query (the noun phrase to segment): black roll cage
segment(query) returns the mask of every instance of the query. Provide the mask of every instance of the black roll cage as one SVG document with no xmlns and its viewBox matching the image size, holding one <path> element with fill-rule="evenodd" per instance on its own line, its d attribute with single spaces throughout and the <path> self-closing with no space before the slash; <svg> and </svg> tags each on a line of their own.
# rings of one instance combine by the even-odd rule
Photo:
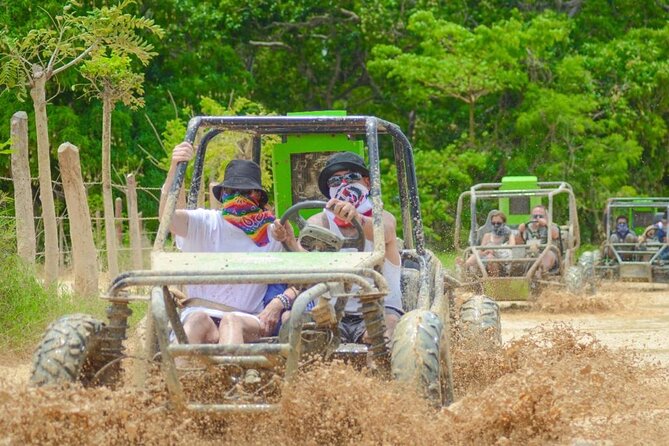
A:
<svg viewBox="0 0 669 446">
<path fill-rule="evenodd" d="M 189 121 L 184 141 L 193 144 L 199 130 L 210 129 L 201 139 L 196 149 L 193 174 L 187 205 L 190 210 L 195 207 L 200 189 L 206 149 L 210 141 L 216 136 L 225 131 L 241 132 L 251 134 L 253 139 L 252 159 L 259 163 L 262 148 L 261 135 L 324 134 L 365 135 L 371 183 L 370 196 L 372 200 L 374 212 L 375 239 L 377 230 L 382 231 L 380 173 L 378 134 L 389 134 L 393 140 L 394 156 L 397 172 L 404 242 L 405 249 L 414 249 L 419 256 L 425 255 L 425 243 L 412 147 L 408 139 L 396 124 L 371 116 L 347 116 L 343 117 L 321 116 L 196 116 Z M 184 182 L 188 162 L 182 162 L 177 165 L 176 175 L 170 187 L 165 205 L 165 215 L 161 220 L 153 247 L 154 251 L 163 251 L 172 217 L 176 208 L 177 196 Z"/>
</svg>

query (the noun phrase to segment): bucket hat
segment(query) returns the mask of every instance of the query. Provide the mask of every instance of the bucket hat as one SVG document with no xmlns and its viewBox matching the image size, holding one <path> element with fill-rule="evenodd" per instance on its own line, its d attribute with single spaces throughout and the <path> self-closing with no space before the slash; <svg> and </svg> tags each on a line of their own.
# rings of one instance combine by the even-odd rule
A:
<svg viewBox="0 0 669 446">
<path fill-rule="evenodd" d="M 325 197 L 331 198 L 327 181 L 336 171 L 347 170 L 360 173 L 364 176 L 369 176 L 369 171 L 362 157 L 355 153 L 351 152 L 339 152 L 330 156 L 327 160 L 325 166 L 319 175 L 318 182 L 319 189 Z"/>
<path fill-rule="evenodd" d="M 261 184 L 261 173 L 259 165 L 253 161 L 249 160 L 234 159 L 230 161 L 226 167 L 224 175 L 224 180 L 219 184 L 212 188 L 215 197 L 220 201 L 224 188 L 240 190 L 260 190 L 262 195 L 260 205 L 263 206 L 268 202 L 268 196 Z"/>
</svg>

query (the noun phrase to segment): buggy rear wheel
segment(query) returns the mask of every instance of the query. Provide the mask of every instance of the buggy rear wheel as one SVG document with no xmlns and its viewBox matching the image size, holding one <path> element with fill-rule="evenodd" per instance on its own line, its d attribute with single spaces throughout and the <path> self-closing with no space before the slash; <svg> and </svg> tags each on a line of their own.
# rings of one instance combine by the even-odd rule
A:
<svg viewBox="0 0 669 446">
<path fill-rule="evenodd" d="M 107 363 L 107 356 L 103 354 L 103 343 L 102 332 L 105 324 L 91 316 L 83 314 L 75 314 L 62 317 L 49 326 L 34 355 L 30 381 L 31 386 L 43 386 L 79 382 L 85 386 L 102 385 L 112 380 L 112 374 L 103 374 L 100 380 L 96 380 L 96 375 Z M 110 372 L 117 368 L 111 367 Z"/>
<path fill-rule="evenodd" d="M 584 286 L 586 294 L 591 295 L 595 294 L 597 289 L 595 267 L 599 260 L 599 251 L 585 251 L 579 259 L 579 265 L 582 269 L 582 273 L 584 282 Z"/>
<path fill-rule="evenodd" d="M 578 265 L 571 265 L 567 270 L 565 276 L 565 282 L 568 292 L 576 295 L 581 293 L 584 287 L 584 276 L 582 267 Z"/>
<path fill-rule="evenodd" d="M 445 334 L 441 320 L 432 312 L 424 310 L 414 310 L 402 316 L 395 329 L 391 352 L 391 373 L 395 380 L 415 386 L 424 397 L 428 398 L 433 405 L 439 406 L 445 403 L 447 372 L 446 363 L 441 360 L 444 356 L 442 338 Z"/>
<path fill-rule="evenodd" d="M 498 348 L 501 344 L 501 323 L 500 308 L 496 301 L 484 295 L 474 295 L 461 305 L 459 313 L 459 333 L 461 340 L 469 346 L 475 345 L 484 347 Z"/>
</svg>

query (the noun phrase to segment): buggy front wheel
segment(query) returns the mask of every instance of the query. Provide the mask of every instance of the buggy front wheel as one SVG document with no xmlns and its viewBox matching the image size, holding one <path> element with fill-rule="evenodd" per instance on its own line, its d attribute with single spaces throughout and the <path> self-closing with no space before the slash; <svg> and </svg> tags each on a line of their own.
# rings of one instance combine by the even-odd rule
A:
<svg viewBox="0 0 669 446">
<path fill-rule="evenodd" d="M 445 396 L 449 394 L 446 383 L 450 381 L 447 376 L 448 368 L 442 359 L 444 355 L 442 338 L 445 334 L 442 322 L 433 312 L 422 310 L 413 310 L 402 317 L 395 329 L 391 352 L 391 372 L 394 379 L 416 387 L 420 393 L 436 406 L 449 402 Z"/>
<path fill-rule="evenodd" d="M 47 329 L 34 355 L 29 385 L 36 386 L 58 385 L 79 382 L 85 386 L 106 384 L 108 380 L 112 382 L 112 377 L 105 373 L 101 379 L 96 379 L 96 375 L 108 362 L 108 356 L 103 353 L 103 344 L 102 332 L 105 324 L 91 316 L 83 314 L 76 314 L 63 317 L 52 323 Z M 116 367 L 111 367 L 109 371 L 113 371 Z"/>
</svg>

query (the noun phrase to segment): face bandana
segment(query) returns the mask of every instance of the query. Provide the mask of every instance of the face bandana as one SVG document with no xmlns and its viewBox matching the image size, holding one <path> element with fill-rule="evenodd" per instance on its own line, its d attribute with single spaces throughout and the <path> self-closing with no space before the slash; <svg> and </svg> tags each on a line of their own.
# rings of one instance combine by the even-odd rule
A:
<svg viewBox="0 0 669 446">
<path fill-rule="evenodd" d="M 499 236 L 503 236 L 505 233 L 505 228 L 503 224 L 498 224 L 500 225 L 493 225 L 493 231 L 494 235 Z"/>
<path fill-rule="evenodd" d="M 251 199 L 237 192 L 232 194 L 227 194 L 222 197 L 222 215 L 225 220 L 240 229 L 258 246 L 266 246 L 269 242 L 268 232 L 269 226 L 275 219 L 274 215 L 269 211 L 264 211 Z"/>
<path fill-rule="evenodd" d="M 618 235 L 621 239 L 624 239 L 628 232 L 628 225 L 625 223 L 618 223 L 617 226 L 616 231 Z"/>
<path fill-rule="evenodd" d="M 369 198 L 369 191 L 363 184 L 359 183 L 348 184 L 342 183 L 339 187 L 330 187 L 330 196 L 339 200 L 352 203 L 360 214 L 367 216 L 371 216 L 372 212 L 372 204 Z M 338 227 L 350 227 L 352 224 L 335 216 L 334 220 Z M 332 211 L 326 210 L 327 213 Z"/>
</svg>

